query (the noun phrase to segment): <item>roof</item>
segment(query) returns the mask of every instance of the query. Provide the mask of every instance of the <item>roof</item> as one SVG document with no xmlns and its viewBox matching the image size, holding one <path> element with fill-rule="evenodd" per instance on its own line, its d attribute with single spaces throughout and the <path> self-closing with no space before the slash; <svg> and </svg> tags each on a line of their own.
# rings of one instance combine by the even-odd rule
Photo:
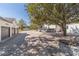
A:
<svg viewBox="0 0 79 59">
<path fill-rule="evenodd" d="M 12 22 L 17 20 L 15 18 L 11 18 L 3 17 L 0 16 L 0 20 L 2 20 L 6 21 L 10 23 L 14 23 Z"/>
</svg>

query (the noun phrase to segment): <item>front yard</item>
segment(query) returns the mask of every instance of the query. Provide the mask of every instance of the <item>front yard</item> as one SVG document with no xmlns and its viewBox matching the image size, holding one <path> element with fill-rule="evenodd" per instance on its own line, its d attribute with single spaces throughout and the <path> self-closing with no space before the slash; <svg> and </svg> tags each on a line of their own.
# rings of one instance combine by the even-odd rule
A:
<svg viewBox="0 0 79 59">
<path fill-rule="evenodd" d="M 75 38 L 71 36 L 72 37 L 69 36 L 65 37 L 52 35 L 51 33 L 40 32 L 36 31 L 24 31 L 20 33 L 17 35 L 17 36 L 3 43 L 0 43 L 0 55 L 5 56 L 73 56 L 71 55 L 75 56 L 79 55 L 79 44 L 74 44 L 74 43 L 73 41 L 73 45 L 69 39 L 75 39 Z M 69 40 L 64 40 L 67 39 Z"/>
</svg>

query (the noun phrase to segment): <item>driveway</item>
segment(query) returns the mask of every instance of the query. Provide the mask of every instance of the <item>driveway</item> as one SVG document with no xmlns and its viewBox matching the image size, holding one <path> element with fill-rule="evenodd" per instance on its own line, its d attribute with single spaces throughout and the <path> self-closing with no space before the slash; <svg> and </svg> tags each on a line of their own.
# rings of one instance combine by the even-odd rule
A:
<svg viewBox="0 0 79 59">
<path fill-rule="evenodd" d="M 24 32 L 22 32 L 17 35 L 11 39 L 10 39 L 3 43 L 0 43 L 0 55 L 6 56 L 11 55 L 16 55 L 14 56 L 21 55 L 25 55 L 23 54 L 24 50 L 22 49 L 26 48 L 24 46 L 25 42 L 25 38 L 27 35 L 26 31 Z"/>
</svg>

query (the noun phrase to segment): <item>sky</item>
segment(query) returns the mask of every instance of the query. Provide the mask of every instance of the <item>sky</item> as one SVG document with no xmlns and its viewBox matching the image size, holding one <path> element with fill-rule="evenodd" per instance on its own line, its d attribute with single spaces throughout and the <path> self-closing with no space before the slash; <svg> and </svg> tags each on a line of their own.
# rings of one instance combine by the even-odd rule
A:
<svg viewBox="0 0 79 59">
<path fill-rule="evenodd" d="M 16 20 L 18 20 L 23 19 L 28 25 L 29 23 L 29 19 L 27 11 L 24 9 L 28 7 L 23 6 L 26 4 L 22 3 L 0 3 L 0 16 L 5 17 L 16 18 Z"/>
</svg>

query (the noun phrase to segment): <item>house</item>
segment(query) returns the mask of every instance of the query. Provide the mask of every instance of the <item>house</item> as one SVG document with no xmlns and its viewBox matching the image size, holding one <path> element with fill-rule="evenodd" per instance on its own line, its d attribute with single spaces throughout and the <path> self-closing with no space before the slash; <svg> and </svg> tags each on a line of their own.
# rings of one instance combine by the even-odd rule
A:
<svg viewBox="0 0 79 59">
<path fill-rule="evenodd" d="M 54 24 L 48 25 L 44 24 L 43 28 L 47 30 L 46 31 L 49 29 L 52 29 L 56 31 L 57 32 L 61 30 L 60 26 Z"/>
<path fill-rule="evenodd" d="M 0 42 L 6 40 L 6 39 L 11 37 L 16 34 L 18 34 L 18 26 L 17 26 L 15 18 L 6 18 L 0 17 Z"/>
<path fill-rule="evenodd" d="M 70 23 L 72 24 L 67 24 L 66 26 L 66 30 L 67 34 L 74 35 L 79 35 L 79 23 Z M 62 30 L 60 26 L 53 24 L 54 25 L 49 25 L 49 26 L 45 24 L 44 27 L 44 28 L 49 29 L 47 28 L 52 29 L 53 29 L 57 32 L 61 31 Z"/>
<path fill-rule="evenodd" d="M 67 24 L 67 34 L 78 35 L 79 35 L 79 23 L 70 23 L 72 24 Z"/>
</svg>

